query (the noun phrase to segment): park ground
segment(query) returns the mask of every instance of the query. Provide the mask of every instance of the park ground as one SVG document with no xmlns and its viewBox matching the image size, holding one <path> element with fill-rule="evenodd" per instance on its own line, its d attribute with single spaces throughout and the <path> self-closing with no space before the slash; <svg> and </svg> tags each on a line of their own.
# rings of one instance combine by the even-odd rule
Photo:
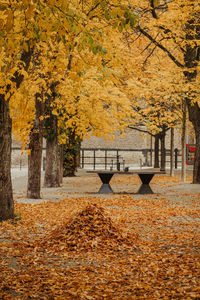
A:
<svg viewBox="0 0 200 300">
<path fill-rule="evenodd" d="M 200 185 L 192 185 L 191 171 L 187 173 L 186 183 L 180 182 L 180 172 L 176 171 L 175 176 L 171 178 L 168 174 L 155 176 L 151 182 L 151 186 L 155 194 L 149 195 L 136 195 L 140 182 L 137 175 L 115 175 L 110 182 L 115 194 L 96 194 L 101 184 L 96 174 L 88 174 L 83 170 L 79 170 L 76 177 L 64 178 L 63 187 L 47 189 L 42 188 L 42 199 L 36 200 L 26 198 L 26 171 L 20 170 L 13 172 L 13 187 L 16 219 L 0 223 L 0 299 L 200 299 Z"/>
</svg>

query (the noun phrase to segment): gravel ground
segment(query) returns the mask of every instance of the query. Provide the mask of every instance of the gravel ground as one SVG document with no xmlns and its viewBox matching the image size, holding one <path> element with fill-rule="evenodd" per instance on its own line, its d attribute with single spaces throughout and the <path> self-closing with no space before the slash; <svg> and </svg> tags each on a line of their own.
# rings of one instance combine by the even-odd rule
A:
<svg viewBox="0 0 200 300">
<path fill-rule="evenodd" d="M 42 174 L 41 195 L 42 199 L 35 200 L 26 198 L 27 177 L 28 171 L 24 168 L 22 169 L 12 169 L 12 178 L 14 199 L 19 202 L 30 203 L 39 203 L 45 201 L 59 201 L 67 197 L 76 197 L 91 196 L 108 198 L 113 197 L 113 194 L 97 194 L 99 188 L 101 184 L 101 182 L 97 174 L 88 174 L 85 170 L 79 169 L 77 172 L 75 177 L 64 178 L 62 187 L 56 188 L 44 188 L 43 183 L 44 171 Z M 176 182 L 171 182 L 171 178 L 167 177 L 163 183 L 157 182 L 158 175 L 154 176 L 151 186 L 155 194 L 154 195 L 145 195 L 151 199 L 156 194 L 163 195 L 165 198 L 178 203 L 180 199 L 190 203 L 194 194 L 200 199 L 200 185 L 191 183 L 192 172 L 188 169 L 187 174 L 187 179 L 189 175 L 190 180 L 184 183 L 175 181 Z M 127 175 L 126 180 L 122 176 L 114 175 L 111 181 L 111 186 L 116 194 L 130 194 L 131 197 L 138 198 L 144 197 L 144 195 L 139 195 L 136 193 L 140 185 L 137 175 Z M 175 177 L 180 177 L 180 170 L 175 170 Z"/>
</svg>

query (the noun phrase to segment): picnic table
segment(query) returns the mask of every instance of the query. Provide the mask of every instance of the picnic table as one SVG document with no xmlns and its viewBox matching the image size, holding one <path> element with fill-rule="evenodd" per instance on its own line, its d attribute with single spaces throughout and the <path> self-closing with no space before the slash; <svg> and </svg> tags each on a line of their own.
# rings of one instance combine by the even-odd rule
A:
<svg viewBox="0 0 200 300">
<path fill-rule="evenodd" d="M 154 194 L 149 184 L 153 177 L 157 174 L 165 174 L 165 171 L 154 170 L 150 169 L 146 170 L 142 169 L 143 170 L 125 171 L 121 171 L 97 170 L 87 171 L 87 173 L 94 173 L 98 174 L 98 175 L 101 180 L 102 184 L 98 192 L 99 194 L 108 193 L 113 193 L 113 191 L 110 185 L 110 181 L 114 174 L 123 175 L 137 174 L 141 180 L 141 185 L 137 193 L 138 194 Z"/>
</svg>

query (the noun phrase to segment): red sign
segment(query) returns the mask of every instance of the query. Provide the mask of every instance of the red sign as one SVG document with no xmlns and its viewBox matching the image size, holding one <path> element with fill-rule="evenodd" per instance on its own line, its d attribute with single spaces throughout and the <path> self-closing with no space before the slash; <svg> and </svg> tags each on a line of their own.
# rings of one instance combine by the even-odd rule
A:
<svg viewBox="0 0 200 300">
<path fill-rule="evenodd" d="M 196 149 L 196 148 L 194 144 L 186 144 L 186 164 L 189 165 L 193 165 L 194 163 L 194 157 Z"/>
</svg>

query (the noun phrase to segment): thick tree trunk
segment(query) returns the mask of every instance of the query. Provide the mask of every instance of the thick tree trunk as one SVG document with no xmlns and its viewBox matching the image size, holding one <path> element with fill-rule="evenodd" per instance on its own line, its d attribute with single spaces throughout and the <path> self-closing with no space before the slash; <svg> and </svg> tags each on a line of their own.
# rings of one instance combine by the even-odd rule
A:
<svg viewBox="0 0 200 300">
<path fill-rule="evenodd" d="M 186 34 L 186 40 L 189 43 L 186 45 L 186 49 L 184 57 L 185 65 L 187 69 L 184 73 L 186 79 L 190 82 L 197 80 L 197 69 L 200 59 L 200 46 L 198 41 L 200 41 L 200 31 L 199 20 L 200 22 L 199 14 L 195 14 L 187 21 L 185 26 Z M 189 114 L 189 118 L 193 125 L 196 137 L 196 149 L 194 161 L 193 178 L 193 183 L 200 183 L 200 158 L 199 147 L 200 125 L 200 108 L 198 103 L 193 103 L 193 97 L 189 98 L 189 94 L 186 100 Z M 191 41 L 194 41 L 193 46 Z"/>
<path fill-rule="evenodd" d="M 199 185 L 200 181 L 200 127 L 195 131 L 196 141 L 196 149 L 194 162 L 193 177 L 193 183 L 198 183 Z"/>
<path fill-rule="evenodd" d="M 155 135 L 154 146 L 154 155 L 155 153 L 154 158 L 154 168 L 159 168 L 159 134 L 157 134 Z"/>
<path fill-rule="evenodd" d="M 9 107 L 9 100 L 5 101 L 4 95 L 0 94 L 0 221 L 6 220 L 14 217 L 14 206 L 12 189 L 11 174 L 11 147 L 12 141 L 11 136 L 12 126 L 12 122 L 10 118 Z M 21 56 L 21 59 L 24 63 L 24 69 L 27 70 L 29 66 L 32 53 L 33 49 L 29 49 L 29 52 L 24 51 Z M 16 84 L 16 88 L 20 88 L 19 87 L 24 77 L 22 73 L 18 74 L 17 70 L 11 79 Z M 5 87 L 8 93 L 10 89 L 10 85 Z"/>
<path fill-rule="evenodd" d="M 41 186 L 41 174 L 42 154 L 42 140 L 43 140 L 41 132 L 39 131 L 35 128 L 34 127 L 30 135 L 29 149 L 32 151 L 28 157 L 28 178 L 27 193 L 27 197 L 33 199 L 39 199 L 41 198 L 40 194 Z"/>
<path fill-rule="evenodd" d="M 59 148 L 57 140 L 57 136 L 55 136 L 46 140 L 46 164 L 44 182 L 44 187 L 59 187 L 60 185 L 60 169 L 59 152 Z"/>
<path fill-rule="evenodd" d="M 11 173 L 11 132 L 12 124 L 9 113 L 9 102 L 4 100 L 4 96 L 0 95 L 0 221 L 6 220 L 14 217 L 14 207 L 12 190 Z"/>
<path fill-rule="evenodd" d="M 196 143 L 196 149 L 194 161 L 193 176 L 193 183 L 195 184 L 199 184 L 200 182 L 200 140 L 199 142 L 200 136 L 200 109 L 197 103 L 196 103 L 193 105 L 189 104 L 191 103 L 187 101 L 189 114 L 189 118 L 193 125 L 195 131 Z"/>
<path fill-rule="evenodd" d="M 170 147 L 170 176 L 174 176 L 174 128 L 171 128 L 171 132 Z"/>
<path fill-rule="evenodd" d="M 28 178 L 27 193 L 27 197 L 33 199 L 39 199 L 41 198 L 40 194 L 41 186 L 41 176 L 42 154 L 42 145 L 43 139 L 41 129 L 41 125 L 40 116 L 42 115 L 43 109 L 43 103 L 39 100 L 38 100 L 36 95 L 35 105 L 36 109 L 36 114 L 34 126 L 30 134 L 30 137 L 29 148 L 31 152 L 29 156 L 28 157 Z"/>
<path fill-rule="evenodd" d="M 60 145 L 59 146 L 59 159 L 60 173 L 60 184 L 64 183 L 63 182 L 63 164 L 64 150 L 64 145 L 62 144 Z"/>
</svg>

